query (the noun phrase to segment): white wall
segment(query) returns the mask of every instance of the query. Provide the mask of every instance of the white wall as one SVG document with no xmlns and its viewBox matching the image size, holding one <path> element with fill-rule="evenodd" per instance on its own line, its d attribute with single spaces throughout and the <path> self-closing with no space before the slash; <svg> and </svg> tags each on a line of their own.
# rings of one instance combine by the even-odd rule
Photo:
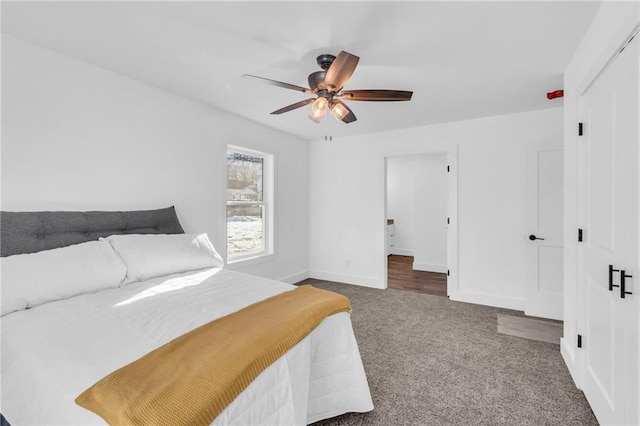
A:
<svg viewBox="0 0 640 426">
<path fill-rule="evenodd" d="M 447 198 L 448 186 L 445 154 L 390 157 L 387 161 L 387 216 L 395 221 L 394 234 L 394 246 L 391 251 L 392 254 L 414 256 L 413 269 L 437 272 L 446 272 L 447 258 Z"/>
<path fill-rule="evenodd" d="M 581 288 L 577 282 L 578 254 L 578 243 L 575 236 L 578 228 L 585 228 L 578 219 L 578 147 L 577 124 L 580 120 L 578 114 L 578 101 L 587 84 L 592 80 L 640 22 L 640 4 L 636 2 L 603 2 L 590 27 L 578 48 L 564 75 L 565 104 L 564 113 L 564 180 L 565 184 L 564 211 L 565 234 L 564 239 L 564 337 L 561 346 L 561 352 L 576 384 L 580 387 L 582 380 L 581 373 L 577 365 L 576 337 L 580 330 L 578 319 L 578 310 L 580 306 Z"/>
<path fill-rule="evenodd" d="M 415 212 L 415 172 L 414 168 L 415 158 L 414 156 L 389 157 L 387 164 L 387 217 L 394 220 L 394 247 L 391 248 L 391 254 L 410 256 L 414 256 L 415 240 L 415 224 L 414 220 Z"/>
<path fill-rule="evenodd" d="M 444 153 L 429 155 L 417 156 L 415 163 L 415 225 L 416 239 L 413 269 L 417 270 L 447 273 L 447 226 L 446 222 L 447 214 L 448 182 L 446 169 L 447 157 Z"/>
<path fill-rule="evenodd" d="M 457 174 L 458 178 L 458 274 L 458 287 L 448 291 L 452 299 L 523 310 L 526 265 L 525 252 L 526 245 L 525 212 L 525 152 L 528 141 L 558 138 L 562 133 L 562 108 L 552 108 L 539 111 L 413 128 L 348 138 L 334 138 L 333 142 L 317 141 L 311 143 L 309 168 L 310 202 L 310 276 L 381 288 L 385 284 L 384 227 L 384 156 L 402 155 L 406 151 L 420 152 L 436 145 L 458 148 Z"/>
<path fill-rule="evenodd" d="M 81 210 L 94 209 L 117 210 L 158 208 L 174 204 L 186 232 L 207 232 L 218 250 L 225 252 L 225 151 L 228 143 L 276 154 L 276 231 L 277 259 L 246 268 L 247 272 L 278 279 L 287 278 L 291 281 L 305 278 L 307 271 L 307 175 L 308 147 L 305 141 L 196 102 L 181 97 L 7 35 L 2 35 L 2 210 Z"/>
</svg>

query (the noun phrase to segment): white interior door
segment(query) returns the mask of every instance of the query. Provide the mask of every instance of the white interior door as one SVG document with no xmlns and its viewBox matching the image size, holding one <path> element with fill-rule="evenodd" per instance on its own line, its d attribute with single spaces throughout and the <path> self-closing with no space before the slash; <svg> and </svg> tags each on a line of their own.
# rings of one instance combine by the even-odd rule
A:
<svg viewBox="0 0 640 426">
<path fill-rule="evenodd" d="M 579 140 L 586 150 L 584 169 L 585 181 L 583 207 L 586 224 L 585 237 L 581 250 L 582 264 L 578 279 L 583 290 L 584 319 L 579 326 L 583 331 L 584 377 L 583 390 L 600 424 L 637 424 L 638 386 L 638 289 L 631 280 L 637 280 L 637 257 L 638 219 L 637 215 L 638 187 L 638 41 L 633 41 L 596 80 L 583 97 L 584 136 Z M 627 280 L 627 291 L 637 293 L 621 298 L 620 270 L 635 276 Z"/>
<path fill-rule="evenodd" d="M 530 143 L 527 153 L 527 206 L 528 218 L 527 251 L 527 289 L 525 303 L 525 314 L 546 318 L 563 319 L 563 161 L 562 140 L 557 140 L 535 141 Z"/>
</svg>

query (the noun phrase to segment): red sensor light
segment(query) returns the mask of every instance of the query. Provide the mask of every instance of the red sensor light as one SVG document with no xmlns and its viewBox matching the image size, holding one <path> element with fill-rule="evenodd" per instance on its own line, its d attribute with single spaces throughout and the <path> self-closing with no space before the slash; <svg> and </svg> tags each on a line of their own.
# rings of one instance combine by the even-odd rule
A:
<svg viewBox="0 0 640 426">
<path fill-rule="evenodd" d="M 557 91 L 548 92 L 547 95 L 546 95 L 549 100 L 557 98 L 560 98 L 564 96 L 564 91 L 562 90 L 555 90 Z"/>
</svg>

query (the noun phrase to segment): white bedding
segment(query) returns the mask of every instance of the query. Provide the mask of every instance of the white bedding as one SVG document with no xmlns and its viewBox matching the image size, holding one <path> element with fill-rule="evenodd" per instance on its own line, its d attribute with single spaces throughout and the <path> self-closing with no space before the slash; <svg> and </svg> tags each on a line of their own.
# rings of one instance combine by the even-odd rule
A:
<svg viewBox="0 0 640 426">
<path fill-rule="evenodd" d="M 106 375 L 189 330 L 263 299 L 293 289 L 292 285 L 218 268 L 172 275 L 42 305 L 2 317 L 2 367 L 0 411 L 13 426 L 32 424 L 44 425 L 91 424 L 105 424 L 100 417 L 76 405 L 74 399 L 84 390 Z M 347 412 L 365 412 L 373 409 L 369 389 L 348 313 L 340 313 L 327 318 L 307 337 L 267 369 L 219 415 L 213 424 L 306 424 Z"/>
</svg>

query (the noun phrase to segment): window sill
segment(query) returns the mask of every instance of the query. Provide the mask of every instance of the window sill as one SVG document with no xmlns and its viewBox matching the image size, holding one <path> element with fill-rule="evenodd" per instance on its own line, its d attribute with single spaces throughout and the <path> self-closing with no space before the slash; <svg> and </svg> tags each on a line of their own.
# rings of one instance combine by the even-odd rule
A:
<svg viewBox="0 0 640 426">
<path fill-rule="evenodd" d="M 227 269 L 235 270 L 240 269 L 251 266 L 275 260 L 276 254 L 271 253 L 262 254 L 258 254 L 254 256 L 230 260 L 227 261 Z"/>
</svg>

